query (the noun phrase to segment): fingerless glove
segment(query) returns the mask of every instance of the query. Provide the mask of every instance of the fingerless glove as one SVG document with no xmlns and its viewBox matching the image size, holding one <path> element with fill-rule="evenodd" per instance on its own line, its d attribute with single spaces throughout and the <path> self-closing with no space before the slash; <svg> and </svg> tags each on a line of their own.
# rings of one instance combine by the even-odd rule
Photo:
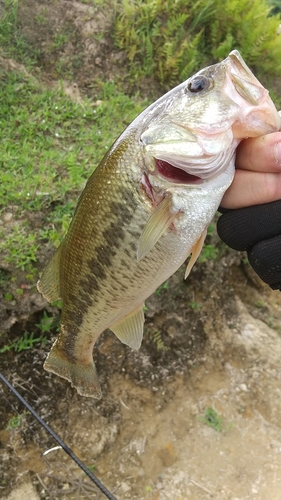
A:
<svg viewBox="0 0 281 500">
<path fill-rule="evenodd" d="M 219 219 L 217 225 L 218 234 L 223 241 L 230 247 L 236 250 L 246 250 L 249 262 L 252 267 L 262 280 L 272 288 L 281 290 L 281 200 L 266 204 L 231 210 L 220 210 L 224 213 Z"/>
</svg>

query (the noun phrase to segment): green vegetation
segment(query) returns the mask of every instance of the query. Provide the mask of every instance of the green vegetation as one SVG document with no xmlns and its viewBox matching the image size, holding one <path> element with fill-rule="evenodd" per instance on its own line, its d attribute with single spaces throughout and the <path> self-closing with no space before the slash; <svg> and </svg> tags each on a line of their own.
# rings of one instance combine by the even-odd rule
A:
<svg viewBox="0 0 281 500">
<path fill-rule="evenodd" d="M 9 341 L 5 346 L 0 349 L 0 353 L 2 354 L 9 351 L 14 350 L 14 351 L 19 353 L 25 350 L 28 350 L 34 347 L 34 344 L 39 343 L 41 343 L 46 340 L 42 337 L 38 338 L 34 338 L 34 333 L 30 333 L 26 331 L 25 331 L 22 337 L 21 337 L 17 340 L 13 342 Z"/>
<path fill-rule="evenodd" d="M 153 329 L 153 330 L 149 332 L 149 337 L 152 342 L 156 345 L 157 350 L 166 351 L 170 349 L 169 347 L 164 344 L 164 342 L 161 331 L 157 330 L 158 329 Z"/>
<path fill-rule="evenodd" d="M 38 324 L 36 324 L 36 325 L 42 334 L 43 335 L 46 333 L 50 332 L 51 329 L 54 325 L 54 320 L 53 316 L 48 316 L 46 312 L 47 311 L 43 311 L 43 315 Z"/>
<path fill-rule="evenodd" d="M 31 47 L 27 40 L 20 30 L 20 24 L 18 15 L 19 7 L 19 0 L 3 0 L 2 4 L 4 15 L 0 22 L 0 47 L 6 51 L 11 57 L 15 57 L 18 61 L 23 62 L 28 66 L 34 65 L 37 61 L 40 51 L 35 46 Z"/>
<path fill-rule="evenodd" d="M 96 468 L 96 464 L 90 464 L 92 465 L 88 465 L 87 468 L 89 471 L 90 469 L 90 472 L 94 473 Z"/>
<path fill-rule="evenodd" d="M 169 280 L 166 281 L 159 286 L 155 292 L 159 297 L 165 290 L 168 290 L 169 286 Z"/>
<path fill-rule="evenodd" d="M 6 430 L 13 430 L 21 426 L 23 420 L 25 416 L 29 414 L 29 412 L 24 412 L 21 414 L 19 414 L 10 418 L 7 425 Z"/>
<path fill-rule="evenodd" d="M 188 304 L 190 308 L 194 311 L 200 311 L 202 307 L 202 305 L 194 300 L 193 300 L 188 303 Z"/>
<path fill-rule="evenodd" d="M 279 16 L 269 16 L 270 9 L 266 0 L 227 0 L 202 0 L 198 1 L 188 0 L 168 0 L 164 2 L 160 0 L 122 0 L 120 9 L 116 19 L 115 28 L 115 40 L 118 47 L 125 50 L 131 65 L 131 74 L 136 78 L 144 76 L 153 76 L 168 87 L 177 82 L 182 81 L 200 68 L 224 58 L 234 48 L 240 50 L 247 63 L 252 67 L 256 74 L 262 76 L 266 73 L 270 75 L 280 75 L 281 69 L 281 37 L 276 34 L 280 20 Z"/>
<path fill-rule="evenodd" d="M 214 241 L 218 239 L 217 238 L 215 226 L 214 224 L 210 224 L 208 228 L 207 233 L 206 239 L 200 255 L 199 254 L 198 261 L 200 263 L 204 263 L 210 260 L 214 260 L 217 258 L 219 251 L 218 244 L 221 245 L 221 241 Z"/>
<path fill-rule="evenodd" d="M 5 245 L 9 248 L 9 252 L 6 257 L 6 262 L 14 264 L 16 268 L 25 269 L 31 264 L 36 261 L 36 253 L 40 245 L 36 241 L 36 235 L 31 233 L 27 233 L 25 229 L 26 225 L 20 226 L 19 224 L 15 224 L 12 230 L 11 234 L 8 234 L 5 240 Z M 19 247 L 21 250 L 20 254 L 18 251 Z"/>
<path fill-rule="evenodd" d="M 113 82 L 104 83 L 95 102 L 84 99 L 82 104 L 74 102 L 65 95 L 61 87 L 49 90 L 39 86 L 37 82 L 18 74 L 9 73 L 1 76 L 0 95 L 0 117 L 2 128 L 2 139 L 0 147 L 1 167 L 0 200 L 0 212 L 11 208 L 14 214 L 12 229 L 6 235 L 4 225 L 0 229 L 0 252 L 5 255 L 5 262 L 23 270 L 28 270 L 37 260 L 38 251 L 44 241 L 50 240 L 57 246 L 62 235 L 66 230 L 79 194 L 88 178 L 116 137 L 144 106 L 143 101 L 130 98 L 116 89 Z M 34 228 L 34 220 L 43 210 L 46 215 L 45 220 Z"/>
<path fill-rule="evenodd" d="M 269 7 L 272 9 L 270 13 L 271 15 L 275 15 L 279 13 L 281 13 L 281 5 L 280 0 L 268 0 Z"/>
<path fill-rule="evenodd" d="M 19 205 L 30 210 L 37 210 L 48 203 L 64 199 L 66 193 L 72 190 L 81 190 L 90 173 L 97 165 L 115 138 L 143 106 L 116 90 L 113 82 L 105 83 L 98 97 L 97 105 L 85 99 L 83 105 L 71 101 L 64 93 L 62 88 L 48 90 L 41 87 L 36 82 L 14 73 L 10 73 L 1 77 L 0 96 L 0 116 L 3 132 L 1 146 L 1 157 L 2 167 L 0 191 L 0 199 L 6 199 L 9 203 Z M 116 122 L 116 128 L 111 126 Z"/>
<path fill-rule="evenodd" d="M 211 427 L 218 432 L 222 432 L 222 419 L 212 407 L 208 407 L 205 411 L 204 417 L 200 417 L 196 418 L 201 422 L 210 427 Z"/>
</svg>

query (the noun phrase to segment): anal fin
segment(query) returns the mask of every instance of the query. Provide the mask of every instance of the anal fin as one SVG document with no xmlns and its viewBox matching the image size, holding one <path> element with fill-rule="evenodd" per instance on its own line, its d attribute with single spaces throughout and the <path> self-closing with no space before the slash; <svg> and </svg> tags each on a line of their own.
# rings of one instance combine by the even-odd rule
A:
<svg viewBox="0 0 281 500">
<path fill-rule="evenodd" d="M 205 238 L 207 233 L 207 229 L 205 229 L 193 247 L 191 251 L 192 254 L 187 266 L 185 274 L 185 280 L 189 275 L 191 271 L 191 270 L 199 256 L 203 247 Z"/>
<path fill-rule="evenodd" d="M 140 238 L 137 254 L 138 261 L 144 258 L 148 253 L 156 244 L 162 235 L 169 227 L 177 216 L 179 212 L 173 210 L 172 203 L 172 195 L 167 195 L 160 203 L 156 208 L 148 220 L 144 228 Z"/>
<path fill-rule="evenodd" d="M 143 336 L 144 322 L 144 316 L 143 305 L 142 305 L 130 314 L 126 316 L 121 320 L 110 328 L 119 339 L 120 341 L 124 343 L 130 347 L 134 350 L 139 349 L 142 341 Z"/>
</svg>

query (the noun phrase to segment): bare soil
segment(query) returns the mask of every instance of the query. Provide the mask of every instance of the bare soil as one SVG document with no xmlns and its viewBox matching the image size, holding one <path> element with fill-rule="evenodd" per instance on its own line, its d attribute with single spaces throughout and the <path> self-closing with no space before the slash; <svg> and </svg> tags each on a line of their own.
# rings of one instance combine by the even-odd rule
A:
<svg viewBox="0 0 281 500">
<path fill-rule="evenodd" d="M 220 500 L 281 500 L 281 295 L 266 288 L 244 262 L 244 255 L 220 248 L 219 259 L 196 265 L 187 283 L 183 281 L 184 269 L 180 269 L 169 281 L 168 285 L 147 301 L 145 337 L 140 350 L 134 352 L 119 342 L 111 332 L 105 332 L 94 349 L 94 356 L 103 389 L 103 398 L 99 401 L 80 397 L 69 383 L 43 370 L 43 362 L 56 334 L 50 333 L 48 344 L 16 354 L 12 351 L 0 355 L 0 370 L 37 411 L 118 499 L 159 500 L 213 499 Z M 117 71 L 121 75 L 124 55 L 115 50 L 109 37 L 111 14 L 83 3 L 65 0 L 55 2 L 24 0 L 19 13 L 23 31 L 32 45 L 38 49 L 38 65 L 42 68 L 37 74 L 45 85 L 55 85 L 61 71 L 70 96 L 80 95 L 92 93 L 92 83 L 104 73 L 110 78 Z M 57 445 L 6 388 L 2 387 L 0 411 L 1 481 L 0 497 L 7 500 L 70 499 L 102 499 L 102 495 L 60 448 L 41 455 Z M 57 317 L 60 311 L 51 308 L 33 288 L 25 291 L 20 308 L 12 304 L 0 309 L 7 336 L 12 341 L 27 329 L 35 331 L 44 311 Z M 221 430 L 210 427 L 204 418 L 207 408 L 213 408 L 221 419 Z M 5 70 L 18 69 L 18 63 L 1 56 L 0 64 Z M 63 47 L 53 46 L 56 32 L 69 34 Z M 8 423 L 20 413 L 22 419 L 11 429 L 7 429 Z M 94 37 L 103 30 L 105 37 Z M 45 22 L 38 27 L 40 16 Z M 80 59 L 73 62 L 73 54 Z"/>
</svg>

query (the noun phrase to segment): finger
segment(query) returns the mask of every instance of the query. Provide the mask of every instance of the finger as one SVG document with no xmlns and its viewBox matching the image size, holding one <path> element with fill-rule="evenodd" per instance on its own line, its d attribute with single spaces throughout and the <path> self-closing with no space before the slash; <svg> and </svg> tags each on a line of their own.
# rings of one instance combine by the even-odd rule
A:
<svg viewBox="0 0 281 500">
<path fill-rule="evenodd" d="M 247 170 L 265 172 L 281 172 L 281 132 L 277 132 L 256 138 L 252 138 L 242 141 L 237 149 L 236 162 L 236 168 Z"/>
<path fill-rule="evenodd" d="M 264 204 L 241 208 L 236 210 L 228 210 L 218 219 L 217 224 L 218 235 L 228 246 L 236 250 L 245 250 L 249 251 L 253 246 L 262 241 L 269 240 L 278 236 L 281 240 L 280 230 L 281 226 L 281 200 Z M 281 252 L 281 244 L 280 246 L 280 254 Z M 280 272 L 281 274 L 281 265 Z"/>
<path fill-rule="evenodd" d="M 248 253 L 248 259 L 250 264 L 263 281 L 271 286 L 272 290 L 281 289 L 281 269 L 280 265 L 281 253 L 281 235 L 276 236 L 276 237 L 266 240 L 258 242 Z"/>
<path fill-rule="evenodd" d="M 272 173 L 256 172 L 244 170 L 236 170 L 234 179 L 230 187 L 226 192 L 221 203 L 221 207 L 230 209 L 241 208 L 249 206 L 267 203 L 281 199 L 281 173 Z"/>
</svg>

